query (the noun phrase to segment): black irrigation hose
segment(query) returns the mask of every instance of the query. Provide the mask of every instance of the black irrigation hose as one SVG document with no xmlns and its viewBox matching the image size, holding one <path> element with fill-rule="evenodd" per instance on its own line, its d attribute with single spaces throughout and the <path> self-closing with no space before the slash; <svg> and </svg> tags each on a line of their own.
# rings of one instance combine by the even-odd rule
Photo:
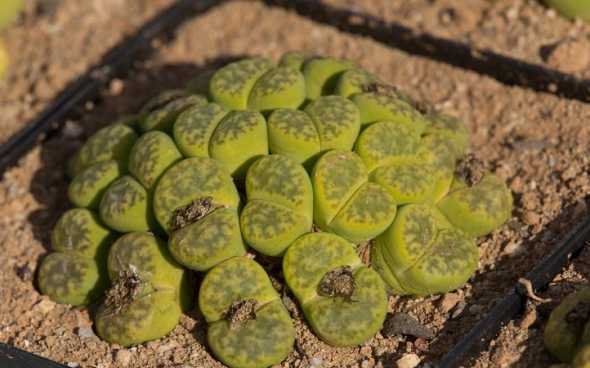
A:
<svg viewBox="0 0 590 368">
<path fill-rule="evenodd" d="M 72 113 L 74 109 L 81 103 L 95 98 L 103 86 L 114 77 L 127 71 L 142 51 L 153 51 L 150 49 L 146 50 L 151 41 L 165 32 L 176 28 L 185 21 L 198 14 L 202 13 L 223 2 L 223 0 L 179 0 L 147 22 L 134 34 L 111 49 L 103 58 L 99 66 L 92 68 L 76 81 L 71 84 L 55 99 L 53 103 L 22 129 L 8 139 L 0 148 L 0 177 L 8 167 L 15 164 L 17 160 L 32 148 L 37 142 L 39 138 L 53 128 L 53 125 Z"/>
<path fill-rule="evenodd" d="M 590 102 L 590 81 L 578 79 L 573 76 L 536 64 L 523 61 L 488 50 L 478 49 L 457 41 L 439 37 L 426 33 L 421 33 L 400 24 L 392 22 L 386 22 L 374 16 L 328 5 L 319 0 L 262 0 L 268 5 L 281 7 L 294 10 L 300 15 L 320 23 L 332 26 L 343 32 L 369 37 L 388 46 L 402 50 L 407 53 L 424 57 L 488 76 L 507 85 L 524 87 L 540 92 L 551 93 L 565 98 L 578 100 L 584 102 Z"/>
<path fill-rule="evenodd" d="M 511 291 L 501 301 L 491 308 L 486 317 L 474 325 L 471 329 L 439 362 L 438 368 L 451 368 L 459 366 L 470 354 L 474 354 L 486 344 L 491 338 L 497 334 L 502 324 L 513 318 L 524 310 L 524 306 L 528 298 L 526 289 L 521 283 L 517 283 Z M 583 221 L 574 226 L 555 247 L 553 251 L 543 258 L 525 277 L 532 284 L 533 290 L 543 289 L 566 265 L 570 259 L 577 256 L 585 245 L 590 241 L 590 217 L 586 217 Z"/>
<path fill-rule="evenodd" d="M 0 342 L 0 366 L 3 368 L 67 368 L 66 366 L 38 356 Z"/>
</svg>

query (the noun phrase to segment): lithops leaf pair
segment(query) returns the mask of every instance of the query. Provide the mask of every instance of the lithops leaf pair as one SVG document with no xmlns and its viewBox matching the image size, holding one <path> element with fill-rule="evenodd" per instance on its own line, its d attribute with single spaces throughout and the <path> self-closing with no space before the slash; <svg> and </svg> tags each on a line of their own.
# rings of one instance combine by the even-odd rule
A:
<svg viewBox="0 0 590 368">
<path fill-rule="evenodd" d="M 391 194 L 379 185 L 369 182 L 369 171 L 359 156 L 353 152 L 334 150 L 322 155 L 313 169 L 312 180 L 314 192 L 314 222 L 320 229 L 340 235 L 351 241 L 358 242 L 369 240 L 384 231 L 392 222 L 396 213 L 396 204 Z"/>
<path fill-rule="evenodd" d="M 456 180 L 454 185 L 450 192 L 438 203 L 438 207 L 452 224 L 466 233 L 472 236 L 481 236 L 487 234 L 500 226 L 510 217 L 512 209 L 512 197 L 510 192 L 505 183 L 501 179 L 494 175 L 489 173 L 484 175 L 480 181 L 470 185 L 460 180 Z"/>
<path fill-rule="evenodd" d="M 304 168 L 294 160 L 288 157 L 280 155 L 271 155 L 259 159 L 249 169 L 246 178 L 246 188 L 247 202 L 241 214 L 241 228 L 245 241 L 253 248 L 265 255 L 274 256 L 282 255 L 286 248 L 299 236 L 311 230 L 313 218 L 313 197 L 311 183 L 308 175 Z"/>
<path fill-rule="evenodd" d="M 138 137 L 137 133 L 130 127 L 124 124 L 114 124 L 101 129 L 91 136 L 68 163 L 68 174 L 73 178 L 85 169 L 94 164 L 102 161 L 113 160 L 126 163 L 131 149 Z"/>
<path fill-rule="evenodd" d="M 271 153 L 286 155 L 304 164 L 309 168 L 321 153 L 331 149 L 351 150 L 358 135 L 360 128 L 359 111 L 351 101 L 339 96 L 323 96 L 310 103 L 303 111 L 290 109 L 278 109 L 272 112 L 268 119 L 269 145 Z"/>
<path fill-rule="evenodd" d="M 150 233 L 142 232 L 135 232 L 124 235 L 113 244 L 108 257 L 108 272 L 111 282 L 111 288 L 106 292 L 105 297 L 97 312 L 95 320 L 97 331 L 100 337 L 112 343 L 128 346 L 159 338 L 167 334 L 177 325 L 182 311 L 189 308 L 192 297 L 192 289 L 187 274 L 171 257 L 165 243 Z"/>
<path fill-rule="evenodd" d="M 393 291 L 399 294 L 409 294 L 424 295 L 445 292 L 458 288 L 474 273 L 478 265 L 479 255 L 474 239 L 452 226 L 440 211 L 436 207 L 426 204 L 410 204 L 401 207 L 392 225 L 376 239 L 372 249 L 372 264 Z"/>
<path fill-rule="evenodd" d="M 261 368 L 280 363 L 293 348 L 295 331 L 289 315 L 263 268 L 253 260 L 245 257 L 235 257 L 218 264 L 207 273 L 200 287 L 198 300 L 200 309 L 208 323 L 207 340 L 210 347 L 216 357 L 232 368 Z"/>
<path fill-rule="evenodd" d="M 208 157 L 219 160 L 234 177 L 243 178 L 248 167 L 257 157 L 268 154 L 268 142 L 266 121 L 262 114 L 256 111 L 229 111 L 214 102 L 205 105 L 189 109 L 180 115 L 173 127 L 173 136 L 183 154 L 187 157 Z"/>
<path fill-rule="evenodd" d="M 106 272 L 106 260 L 109 247 L 114 237 L 110 230 L 101 224 L 96 214 L 86 209 L 72 209 L 63 214 L 54 228 L 51 239 L 53 252 L 44 258 L 39 268 L 37 281 L 41 292 L 47 295 L 54 301 L 78 306 L 87 304 L 99 298 L 108 285 L 108 278 Z"/>
<path fill-rule="evenodd" d="M 585 287 L 569 295 L 553 310 L 545 327 L 544 336 L 544 341 L 546 349 L 554 356 L 563 362 L 569 363 L 572 362 L 579 352 L 583 355 L 588 355 L 581 351 L 590 344 L 590 324 L 588 324 L 590 317 L 590 288 Z M 577 360 L 583 360 L 582 356 Z"/>
<path fill-rule="evenodd" d="M 356 253 L 354 245 L 337 235 L 326 233 L 309 233 L 296 240 L 288 249 L 283 260 L 283 272 L 287 283 L 301 305 L 307 320 L 316 334 L 323 340 L 332 345 L 339 346 L 350 346 L 360 344 L 372 337 L 382 326 L 387 310 L 387 298 L 384 284 L 377 273 L 363 264 Z"/>
<path fill-rule="evenodd" d="M 166 171 L 159 181 L 154 192 L 154 212 L 158 221 L 168 234 L 170 251 L 176 260 L 185 266 L 194 270 L 205 271 L 223 260 L 245 254 L 245 249 L 240 230 L 238 211 L 240 199 L 231 177 L 219 161 L 208 158 L 193 157 L 182 160 Z"/>
<path fill-rule="evenodd" d="M 179 114 L 191 107 L 205 105 L 207 102 L 207 98 L 201 95 L 193 94 L 183 90 L 169 90 L 161 93 L 154 97 L 146 103 L 140 113 L 141 118 L 139 119 L 138 128 L 143 132 L 154 130 L 159 130 L 169 132 Z"/>
</svg>

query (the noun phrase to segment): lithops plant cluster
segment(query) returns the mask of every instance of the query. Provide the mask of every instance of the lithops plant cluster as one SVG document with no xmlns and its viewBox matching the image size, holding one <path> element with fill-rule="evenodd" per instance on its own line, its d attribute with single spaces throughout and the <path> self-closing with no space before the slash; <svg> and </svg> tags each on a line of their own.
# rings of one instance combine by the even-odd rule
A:
<svg viewBox="0 0 590 368">
<path fill-rule="evenodd" d="M 553 310 L 545 327 L 544 336 L 545 347 L 556 358 L 565 363 L 570 363 L 573 368 L 585 368 L 590 367 L 590 287 L 585 287 L 569 295 Z"/>
<path fill-rule="evenodd" d="M 39 287 L 57 301 L 81 306 L 95 300 L 101 303 L 95 324 L 99 335 L 108 341 L 128 346 L 159 337 L 173 329 L 193 290 L 186 270 L 206 273 L 198 291 L 198 306 L 209 325 L 207 339 L 213 353 L 230 367 L 262 367 L 280 362 L 292 350 L 294 331 L 290 318 L 259 259 L 265 264 L 281 262 L 284 280 L 298 301 L 312 330 L 327 343 L 339 346 L 358 345 L 379 331 L 386 315 L 387 292 L 421 295 L 448 291 L 461 286 L 475 271 L 479 259 L 475 238 L 496 229 L 510 216 L 512 200 L 504 182 L 464 157 L 469 143 L 466 129 L 457 119 L 434 113 L 420 113 L 410 99 L 349 61 L 288 53 L 277 64 L 259 57 L 230 63 L 206 78 L 199 77 L 184 90 L 166 91 L 149 101 L 137 115 L 99 130 L 81 148 L 68 165 L 70 199 L 77 208 L 65 214 L 56 227 L 53 243 L 55 251 L 41 264 Z M 372 243 L 370 265 L 364 264 L 357 254 L 357 246 Z"/>
</svg>

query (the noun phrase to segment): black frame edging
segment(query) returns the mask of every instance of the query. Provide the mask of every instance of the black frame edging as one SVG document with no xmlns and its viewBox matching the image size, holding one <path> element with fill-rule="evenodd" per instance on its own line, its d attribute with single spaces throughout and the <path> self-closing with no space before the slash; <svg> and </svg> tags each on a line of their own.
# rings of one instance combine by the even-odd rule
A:
<svg viewBox="0 0 590 368">
<path fill-rule="evenodd" d="M 71 114 L 75 107 L 98 96 L 100 89 L 113 78 L 128 71 L 133 62 L 137 61 L 140 55 L 146 56 L 153 52 L 150 42 L 167 32 L 177 28 L 186 21 L 196 15 L 203 13 L 226 0 L 179 0 L 150 19 L 136 32 L 119 43 L 108 51 L 97 66 L 92 67 L 76 80 L 68 85 L 55 99 L 51 104 L 23 128 L 9 138 L 5 143 L 0 146 L 0 178 L 8 167 L 13 165 L 36 144 L 39 138 L 49 131 L 56 128 L 53 124 L 57 124 L 64 118 Z"/>
<path fill-rule="evenodd" d="M 68 367 L 50 360 L 22 350 L 10 345 L 0 342 L 0 366 L 3 368 L 68 368 Z"/>
<path fill-rule="evenodd" d="M 434 36 L 426 33 L 417 33 L 410 28 L 394 23 L 389 23 L 369 15 L 329 6 L 317 0 L 261 0 L 266 4 L 295 10 L 300 15 L 320 23 L 331 25 L 340 31 L 368 37 L 397 49 L 491 77 L 506 85 L 528 88 L 538 92 L 551 93 L 563 98 L 590 102 L 590 82 L 543 66 L 526 62 L 487 50 L 480 50 L 459 42 Z M 106 54 L 98 67 L 92 68 L 76 81 L 72 83 L 41 113 L 30 123 L 11 137 L 0 148 L 0 178 L 6 169 L 32 148 L 41 136 L 55 127 L 51 126 L 72 113 L 76 106 L 97 96 L 100 89 L 115 76 L 125 73 L 150 42 L 167 30 L 174 29 L 188 19 L 228 0 L 181 0 L 161 12 L 145 24 L 133 35 L 114 47 Z M 503 323 L 512 319 L 523 310 L 528 294 L 522 284 L 517 284 L 504 298 L 490 309 L 485 318 L 477 322 L 470 330 L 435 366 L 442 368 L 451 368 L 459 365 L 498 332 Z M 561 270 L 590 240 L 590 216 L 578 223 L 534 269 L 526 275 L 535 290 L 545 287 Z M 63 368 L 68 367 L 4 343 L 0 342 L 0 367 Z M 149 47 L 148 53 L 154 51 Z"/>
<path fill-rule="evenodd" d="M 524 61 L 485 49 L 479 49 L 464 43 L 440 37 L 424 32 L 420 33 L 410 28 L 394 22 L 386 22 L 374 16 L 328 5 L 319 0 L 261 0 L 267 5 L 294 10 L 299 15 L 319 23 L 332 26 L 342 32 L 368 37 L 383 44 L 403 51 L 409 54 L 423 57 L 488 76 L 506 85 L 523 87 L 539 92 L 554 94 L 561 97 L 590 103 L 590 80 L 580 79 L 568 74 L 537 64 Z"/>
</svg>

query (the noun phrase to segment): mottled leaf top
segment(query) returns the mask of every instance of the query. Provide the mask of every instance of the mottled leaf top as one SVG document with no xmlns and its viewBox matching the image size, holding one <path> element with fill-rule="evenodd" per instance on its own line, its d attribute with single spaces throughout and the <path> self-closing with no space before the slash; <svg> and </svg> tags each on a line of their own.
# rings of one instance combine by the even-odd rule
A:
<svg viewBox="0 0 590 368">
<path fill-rule="evenodd" d="M 210 270 L 206 275 L 200 287 L 198 301 L 199 307 L 205 318 L 209 323 L 221 320 L 233 302 L 240 300 L 247 300 L 251 299 L 256 300 L 257 304 L 261 306 L 280 298 L 274 289 L 268 276 L 262 267 L 253 260 L 245 257 L 234 257 L 219 264 Z"/>
<path fill-rule="evenodd" d="M 107 188 L 112 182 L 126 173 L 126 165 L 118 161 L 110 160 L 95 163 L 81 171 L 79 174 L 74 177 L 68 188 L 68 197 L 72 203 L 78 207 L 86 207 L 94 210 L 98 209 L 102 196 Z"/>
<path fill-rule="evenodd" d="M 236 208 L 220 208 L 215 210 L 196 222 L 188 225 L 172 233 L 169 240 L 169 247 L 174 258 L 188 268 L 199 271 L 206 271 L 221 262 L 232 257 L 244 255 L 246 250 L 241 235 L 237 212 Z"/>
<path fill-rule="evenodd" d="M 175 210 L 190 203 L 195 200 L 206 197 L 211 197 L 214 203 L 225 207 L 237 209 L 239 202 L 239 196 L 231 177 L 218 161 L 207 158 L 194 157 L 182 160 L 166 171 L 156 186 L 153 203 L 155 216 L 162 227 L 169 232 Z"/>
<path fill-rule="evenodd" d="M 65 212 L 60 218 L 54 228 L 52 234 L 52 246 L 53 250 L 85 258 L 93 258 L 100 257 L 104 253 L 104 248 L 109 246 L 114 234 L 100 222 L 98 216 L 89 210 L 85 209 L 72 209 Z"/>
<path fill-rule="evenodd" d="M 278 67 L 268 71 L 260 77 L 254 86 L 249 96 L 249 100 L 248 105 L 250 109 L 261 111 L 268 111 L 279 108 L 297 108 L 304 102 L 306 94 L 304 77 L 299 70 L 288 67 Z"/>
<path fill-rule="evenodd" d="M 332 58 L 315 58 L 306 62 L 303 68 L 303 72 L 306 83 L 307 99 L 314 100 L 321 96 L 331 94 L 333 93 L 336 85 L 337 79 L 344 71 L 354 68 L 354 64 L 351 61 Z"/>
<path fill-rule="evenodd" d="M 165 133 L 158 131 L 153 131 L 143 134 L 137 141 L 131 151 L 129 159 L 129 171 L 145 188 L 152 189 L 156 182 L 166 169 L 183 157 L 177 148 L 173 140 Z"/>
<path fill-rule="evenodd" d="M 147 191 L 139 182 L 129 175 L 126 175 L 114 181 L 107 189 L 104 194 L 100 203 L 100 216 L 102 221 L 111 228 L 120 232 L 149 231 L 154 224 L 152 211 L 149 196 Z"/>
<path fill-rule="evenodd" d="M 126 162 L 131 148 L 137 139 L 137 135 L 131 127 L 121 124 L 114 124 L 101 129 L 89 138 L 79 150 L 69 163 L 68 171 L 69 175 L 73 178 L 85 168 L 97 162 L 111 160 Z"/>
<path fill-rule="evenodd" d="M 173 133 L 174 139 L 180 150 L 186 157 L 209 157 L 209 151 L 210 141 L 213 134 L 219 123 L 227 113 L 226 109 L 219 105 L 214 103 L 210 103 L 203 106 L 196 106 L 185 111 L 179 116 L 173 127 Z"/>
<path fill-rule="evenodd" d="M 339 96 L 323 96 L 309 104 L 305 109 L 314 122 L 320 141 L 321 150 L 337 149 L 344 150 L 351 150 L 359 133 L 360 127 L 360 117 L 359 112 L 355 105 L 347 99 Z"/>
<path fill-rule="evenodd" d="M 237 61 L 229 64 L 216 71 L 210 82 L 210 94 L 213 100 L 228 109 L 242 110 L 247 109 L 248 97 L 252 88 L 260 76 L 273 67 L 272 62 L 267 59 L 261 58 L 254 58 Z"/>
</svg>

